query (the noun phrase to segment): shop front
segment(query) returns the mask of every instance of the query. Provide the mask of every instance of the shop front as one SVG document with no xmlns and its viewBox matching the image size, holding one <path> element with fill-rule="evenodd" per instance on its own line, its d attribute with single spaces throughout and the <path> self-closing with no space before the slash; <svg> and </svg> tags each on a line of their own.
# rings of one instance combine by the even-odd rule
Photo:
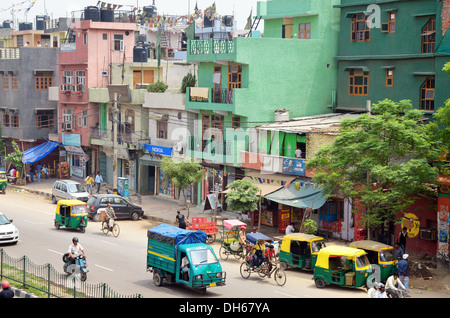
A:
<svg viewBox="0 0 450 318">
<path fill-rule="evenodd" d="M 305 218 L 308 217 L 314 219 L 314 215 L 310 212 L 319 209 L 325 204 L 327 200 L 326 196 L 322 194 L 321 190 L 315 187 L 313 183 L 299 179 L 294 179 L 285 186 L 278 190 L 266 196 L 265 199 L 277 203 L 278 217 L 278 229 L 280 233 L 284 233 L 287 226 L 291 223 L 295 223 L 296 227 L 295 230 L 299 231 Z"/>
<path fill-rule="evenodd" d="M 143 194 L 156 195 L 169 199 L 178 200 L 179 198 L 179 189 L 169 180 L 165 176 L 161 168 L 161 163 L 164 156 L 172 157 L 172 148 L 153 145 L 145 144 L 144 149 L 144 155 L 139 159 L 140 169 L 140 177 L 141 179 L 139 192 Z M 189 203 L 192 199 L 192 188 L 185 189 L 186 198 Z"/>
<path fill-rule="evenodd" d="M 64 150 L 60 152 L 60 177 L 63 178 L 67 177 L 67 173 L 70 177 L 74 177 L 80 179 L 84 179 L 87 174 L 87 161 L 91 158 L 85 152 L 85 151 L 81 145 L 81 134 L 76 134 L 62 133 L 62 143 Z"/>
</svg>

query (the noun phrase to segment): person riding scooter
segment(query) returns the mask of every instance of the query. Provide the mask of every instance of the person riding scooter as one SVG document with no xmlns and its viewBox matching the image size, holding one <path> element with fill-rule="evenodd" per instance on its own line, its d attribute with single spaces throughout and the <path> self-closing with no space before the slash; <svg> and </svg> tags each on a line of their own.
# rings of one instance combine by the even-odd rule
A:
<svg viewBox="0 0 450 318">
<path fill-rule="evenodd" d="M 14 298 L 14 291 L 11 289 L 10 284 L 8 281 L 3 281 L 1 285 L 2 286 L 2 290 L 0 293 L 0 298 Z"/>
<path fill-rule="evenodd" d="M 78 243 L 79 241 L 77 237 L 75 237 L 72 239 L 72 243 L 69 247 L 68 253 L 73 262 L 75 262 L 76 257 L 81 256 L 79 255 L 83 254 L 85 259 L 87 258 L 84 250 L 82 246 Z"/>
</svg>

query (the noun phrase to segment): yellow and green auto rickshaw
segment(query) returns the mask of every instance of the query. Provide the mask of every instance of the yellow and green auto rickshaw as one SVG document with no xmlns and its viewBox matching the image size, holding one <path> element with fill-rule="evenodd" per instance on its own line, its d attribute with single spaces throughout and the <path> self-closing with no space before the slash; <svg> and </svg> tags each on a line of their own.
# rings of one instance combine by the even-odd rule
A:
<svg viewBox="0 0 450 318">
<path fill-rule="evenodd" d="M 285 270 L 289 266 L 291 266 L 307 270 L 313 270 L 316 262 L 318 253 L 322 248 L 326 247 L 325 240 L 323 237 L 301 233 L 293 233 L 284 236 L 281 243 L 279 258 L 281 268 Z"/>
<path fill-rule="evenodd" d="M 371 275 L 372 271 L 369 261 L 367 257 L 367 253 L 363 250 L 344 246 L 329 246 L 321 249 L 318 253 L 316 264 L 314 268 L 314 273 L 313 278 L 317 288 L 323 288 L 329 284 L 334 284 L 347 287 L 361 287 L 366 286 L 367 279 Z"/>
<path fill-rule="evenodd" d="M 395 258 L 394 247 L 378 242 L 370 240 L 361 240 L 359 241 L 354 241 L 349 244 L 350 247 L 362 249 L 367 252 L 367 256 L 370 263 L 373 269 L 375 269 L 374 276 L 375 281 L 380 282 L 384 282 L 395 272 L 397 272 L 397 264 L 398 262 Z"/>
<path fill-rule="evenodd" d="M 0 168 L 0 192 L 1 190 L 4 195 L 6 193 L 7 183 L 7 178 L 6 171 L 4 169 Z"/>
<path fill-rule="evenodd" d="M 81 232 L 84 233 L 87 225 L 88 219 L 88 210 L 86 202 L 78 200 L 58 200 L 54 224 L 58 230 L 62 225 L 68 228 L 76 229 L 80 229 Z"/>
</svg>

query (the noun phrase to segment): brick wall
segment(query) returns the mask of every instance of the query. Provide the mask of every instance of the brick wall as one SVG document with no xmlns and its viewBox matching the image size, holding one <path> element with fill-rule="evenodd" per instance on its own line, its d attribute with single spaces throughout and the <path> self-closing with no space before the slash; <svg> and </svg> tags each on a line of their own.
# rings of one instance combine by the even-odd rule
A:
<svg viewBox="0 0 450 318">
<path fill-rule="evenodd" d="M 450 26 L 450 0 L 442 0 L 443 9 L 442 10 L 442 31 L 444 35 L 445 33 Z"/>
</svg>

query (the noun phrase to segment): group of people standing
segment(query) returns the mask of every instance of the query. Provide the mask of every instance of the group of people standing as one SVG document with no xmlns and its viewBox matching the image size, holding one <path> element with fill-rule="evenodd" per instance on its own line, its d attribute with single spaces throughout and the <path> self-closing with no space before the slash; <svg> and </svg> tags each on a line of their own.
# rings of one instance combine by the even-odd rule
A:
<svg viewBox="0 0 450 318">
<path fill-rule="evenodd" d="M 48 179 L 49 177 L 49 172 L 48 168 L 46 164 L 42 165 L 39 161 L 35 167 L 33 162 L 30 166 L 30 178 L 31 182 L 34 182 L 34 179 L 35 173 L 37 177 L 37 181 L 40 182 L 41 180 L 41 175 L 44 179 Z"/>
<path fill-rule="evenodd" d="M 409 264 L 408 262 L 409 256 L 406 252 L 407 227 L 403 227 L 401 232 L 399 233 L 398 238 L 395 244 L 394 254 L 396 259 L 398 262 L 397 269 L 399 270 L 388 278 L 385 285 L 381 283 L 376 283 L 373 287 L 369 289 L 368 294 L 368 298 L 388 298 L 388 294 L 390 294 L 391 298 L 398 298 L 402 290 L 405 297 L 411 297 L 408 293 L 409 285 L 409 279 L 408 270 Z"/>
</svg>

